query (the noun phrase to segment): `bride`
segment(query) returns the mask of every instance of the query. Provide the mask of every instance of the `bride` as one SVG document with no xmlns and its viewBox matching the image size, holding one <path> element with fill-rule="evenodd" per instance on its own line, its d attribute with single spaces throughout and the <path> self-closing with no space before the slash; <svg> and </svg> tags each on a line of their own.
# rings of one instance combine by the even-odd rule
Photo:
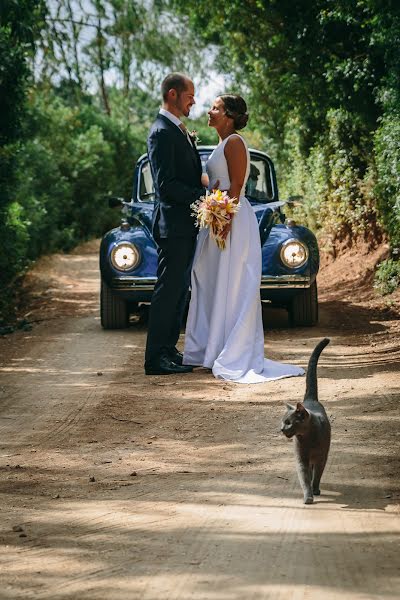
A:
<svg viewBox="0 0 400 600">
<path fill-rule="evenodd" d="M 236 131 L 245 128 L 248 118 L 246 102 L 240 96 L 227 94 L 216 98 L 209 112 L 209 126 L 216 128 L 220 142 L 211 155 L 206 166 L 210 189 L 218 188 L 227 191 L 230 197 L 239 199 L 240 207 L 233 219 L 224 250 L 220 250 L 207 229 L 200 229 L 191 275 L 191 298 L 186 328 L 183 363 L 210 368 L 216 378 L 247 384 L 258 383 L 293 376 L 303 375 L 304 371 L 299 367 L 264 359 L 264 336 L 260 298 L 261 262 L 261 247 L 257 221 L 253 209 L 244 194 L 250 166 L 249 152 L 245 141 Z"/>
</svg>

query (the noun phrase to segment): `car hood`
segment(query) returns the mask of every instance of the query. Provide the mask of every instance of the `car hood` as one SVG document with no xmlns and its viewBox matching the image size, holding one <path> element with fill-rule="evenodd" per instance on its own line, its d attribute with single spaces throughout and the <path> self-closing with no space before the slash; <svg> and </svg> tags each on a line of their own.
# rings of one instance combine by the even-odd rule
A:
<svg viewBox="0 0 400 600">
<path fill-rule="evenodd" d="M 150 230 L 152 226 L 152 216 L 154 208 L 154 203 L 135 203 L 128 209 L 130 214 L 135 217 L 141 222 Z M 259 223 L 266 209 L 275 210 L 285 204 L 284 202 L 273 202 L 269 203 L 251 203 L 256 217 Z"/>
</svg>

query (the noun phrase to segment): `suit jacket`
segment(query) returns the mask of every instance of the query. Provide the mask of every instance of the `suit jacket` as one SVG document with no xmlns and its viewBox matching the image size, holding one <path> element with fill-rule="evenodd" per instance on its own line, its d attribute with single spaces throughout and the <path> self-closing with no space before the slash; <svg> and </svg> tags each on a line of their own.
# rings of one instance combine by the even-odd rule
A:
<svg viewBox="0 0 400 600">
<path fill-rule="evenodd" d="M 198 152 L 176 125 L 163 115 L 159 114 L 151 129 L 147 142 L 148 152 L 155 190 L 155 206 L 153 214 L 153 234 L 155 238 L 180 237 L 194 237 L 197 233 L 194 218 L 191 214 L 190 204 L 204 194 L 205 190 L 201 183 L 202 170 L 200 157 Z"/>
</svg>

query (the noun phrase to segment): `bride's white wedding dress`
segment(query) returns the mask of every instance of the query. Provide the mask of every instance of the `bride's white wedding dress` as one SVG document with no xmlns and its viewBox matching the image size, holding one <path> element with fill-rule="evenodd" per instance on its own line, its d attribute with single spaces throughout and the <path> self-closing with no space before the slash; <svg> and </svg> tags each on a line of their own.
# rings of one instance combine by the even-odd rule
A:
<svg viewBox="0 0 400 600">
<path fill-rule="evenodd" d="M 203 366 L 211 369 L 215 377 L 243 384 L 259 383 L 291 376 L 303 375 L 304 371 L 299 367 L 264 359 L 264 336 L 260 298 L 261 262 L 261 247 L 257 220 L 250 204 L 244 195 L 245 185 L 249 174 L 250 162 L 249 152 L 243 139 L 239 135 L 246 147 L 247 157 L 247 171 L 240 197 L 240 209 L 233 218 L 232 227 L 224 250 L 219 250 L 216 243 L 209 235 L 209 229 L 200 229 L 191 276 L 191 297 L 186 328 L 183 363 L 197 366 Z M 229 136 L 212 153 L 206 165 L 211 190 L 219 179 L 219 189 L 227 190 L 231 187 L 224 148 Z"/>
</svg>

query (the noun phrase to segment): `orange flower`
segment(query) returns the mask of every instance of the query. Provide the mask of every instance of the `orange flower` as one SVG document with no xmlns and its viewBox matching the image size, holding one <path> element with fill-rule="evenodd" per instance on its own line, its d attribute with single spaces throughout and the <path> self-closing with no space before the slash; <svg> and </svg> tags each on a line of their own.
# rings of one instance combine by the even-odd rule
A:
<svg viewBox="0 0 400 600">
<path fill-rule="evenodd" d="M 226 246 L 226 241 L 231 227 L 231 223 L 235 213 L 239 211 L 240 205 L 236 198 L 230 198 L 226 192 L 216 189 L 202 197 L 197 201 L 191 205 L 193 212 L 192 214 L 196 217 L 196 225 L 200 228 L 209 228 L 211 237 L 215 240 L 218 246 L 222 251 Z"/>
</svg>

